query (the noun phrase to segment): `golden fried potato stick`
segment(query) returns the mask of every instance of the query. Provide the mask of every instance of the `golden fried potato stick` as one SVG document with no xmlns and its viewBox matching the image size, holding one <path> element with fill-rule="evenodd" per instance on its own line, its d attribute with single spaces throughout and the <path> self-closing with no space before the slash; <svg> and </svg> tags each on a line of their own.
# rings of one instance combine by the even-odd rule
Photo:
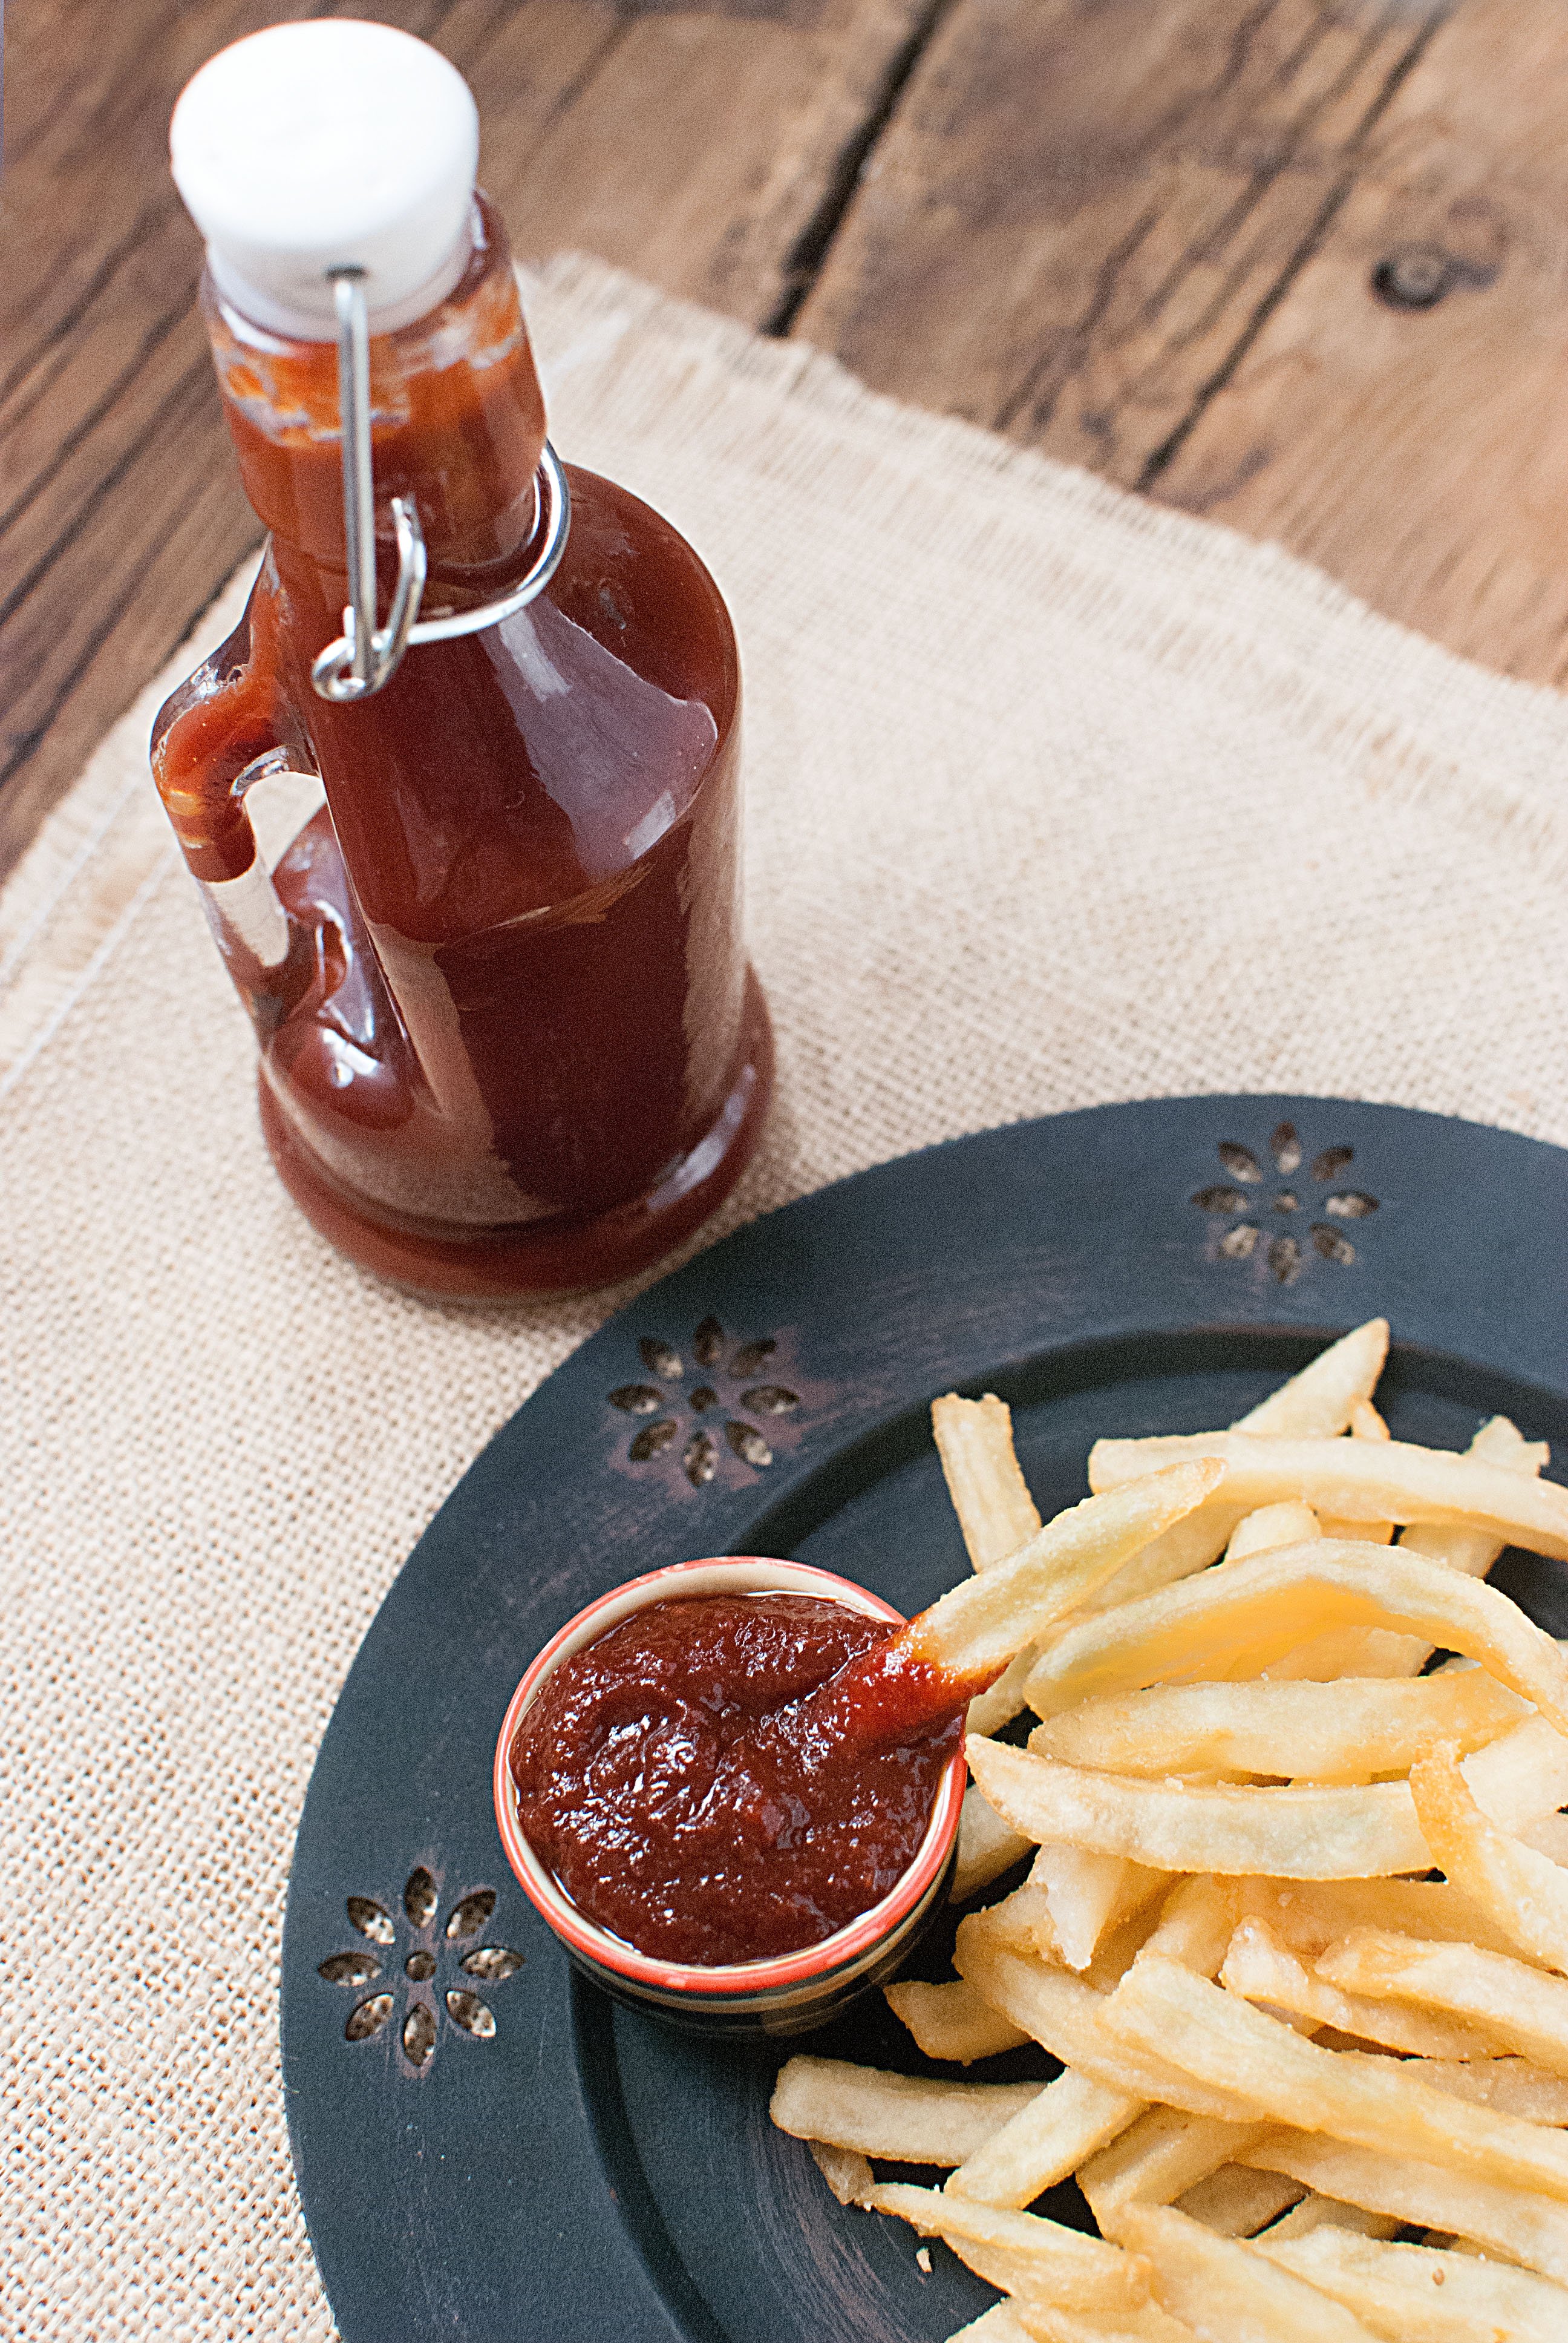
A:
<svg viewBox="0 0 1568 2343">
<path fill-rule="evenodd" d="M 1553 1558 L 1568 1560 L 1568 1489 L 1469 1456 L 1395 1442 L 1276 1440 L 1234 1433 L 1134 1440 L 1100 1440 L 1091 1450 L 1089 1463 L 1090 1485 L 1098 1494 L 1181 1462 L 1209 1456 L 1230 1465 L 1225 1499 L 1248 1510 L 1295 1497 L 1311 1505 L 1317 1513 L 1348 1521 L 1452 1523 L 1482 1531 Z"/>
<path fill-rule="evenodd" d="M 1501 2187 L 1400 2154 L 1380 2152 L 1319 2135 L 1282 2129 L 1246 2153 L 1241 2161 L 1292 2176 L 1332 2199 L 1362 2207 L 1403 2225 L 1420 2225 L 1470 2238 L 1487 2250 L 1568 2283 L 1568 2214 L 1562 2204 L 1527 2190 Z"/>
<path fill-rule="evenodd" d="M 1015 2117 L 950 2175 L 945 2192 L 1004 2207 L 1022 2210 L 1120 2134 L 1137 2117 L 1141 2102 L 1107 2087 L 1067 2067 Z"/>
<path fill-rule="evenodd" d="M 1271 1676 L 1326 1680 L 1348 1674 L 1369 1677 L 1417 1676 L 1430 1655 L 1431 1646 L 1421 1637 L 1398 1637 L 1379 1630 L 1340 1629 L 1311 1641 L 1270 1666 Z M 1503 1543 L 1481 1530 L 1429 1524 L 1408 1527 L 1401 1535 L 1402 1546 L 1473 1575 L 1484 1576 L 1503 1550 Z M 1495 1417 L 1479 1429 L 1465 1453 L 1484 1463 L 1537 1476 L 1549 1457 L 1545 1444 L 1527 1444 L 1506 1417 Z"/>
<path fill-rule="evenodd" d="M 901 2076 L 837 2060 L 796 2055 L 779 2072 L 769 2109 L 773 2125 L 794 2137 L 871 2156 L 949 2167 L 960 2166 L 1041 2095 L 1042 2086 L 973 2084 Z"/>
<path fill-rule="evenodd" d="M 1456 2060 L 1499 2056 L 1509 2046 L 1485 2030 L 1402 2004 L 1348 1994 L 1307 1966 L 1277 1939 L 1263 1921 L 1244 1921 L 1235 1931 L 1219 1980 L 1231 1993 L 1310 2020 L 1314 2027 L 1331 2026 L 1340 2033 L 1425 2058 Z"/>
<path fill-rule="evenodd" d="M 1568 2079 L 1514 2054 L 1460 2060 L 1407 2059 L 1405 2067 L 1437 2088 L 1534 2123 L 1561 2127 L 1568 2126 Z"/>
<path fill-rule="evenodd" d="M 1568 1657 L 1505 1594 L 1402 1548 L 1374 1548 L 1324 1540 L 1266 1553 L 1208 1572 L 1115 1611 L 1067 1624 L 1044 1644 L 1028 1683 L 1030 1704 L 1047 1719 L 1081 1702 L 1178 1679 L 1211 1678 L 1233 1661 L 1265 1664 L 1305 1634 L 1333 1624 L 1396 1625 L 1472 1658 L 1568 1733 Z M 995 1574 L 969 1586 L 989 1587 Z"/>
<path fill-rule="evenodd" d="M 983 1913 L 961 1922 L 955 1945 L 954 1965 L 987 2000 L 1065 2065 L 1143 2105 L 1163 2101 L 1194 2113 L 1248 2122 L 1262 2113 L 1227 2086 L 1199 2083 L 1177 2065 L 1158 2056 L 1129 2051 L 1123 2041 L 1107 2031 L 1103 2018 L 1111 1999 L 1075 1976 L 1045 1965 L 1030 1948 L 1021 1949 Z"/>
<path fill-rule="evenodd" d="M 1481 1531 L 1431 1525 L 1413 1525 L 1402 1533 L 1401 1544 L 1476 1577 L 1485 1575 L 1503 1550 L 1503 1543 Z M 1498 1414 L 1481 1426 L 1465 1453 L 1484 1463 L 1537 1478 L 1551 1460 L 1548 1443 L 1527 1443 L 1508 1417 Z"/>
<path fill-rule="evenodd" d="M 1369 1396 L 1382 1368 L 1388 1340 L 1387 1322 L 1376 1319 L 1331 1346 L 1301 1373 L 1232 1427 L 1234 1431 L 1299 1439 L 1332 1436 L 1347 1430 L 1357 1400 Z M 1222 1492 L 1164 1534 L 1125 1564 L 1109 1584 L 1082 1606 L 1091 1612 L 1149 1594 L 1211 1564 L 1222 1554 L 1250 1507 L 1227 1503 Z M 971 1721 L 971 1730 L 993 1733 L 1005 1719 L 991 1711 Z"/>
<path fill-rule="evenodd" d="M 1040 1844 L 1030 1874 L 1030 1883 L 1042 1889 L 1054 1945 L 1065 1965 L 1080 1973 L 1088 1968 L 1109 1934 L 1172 1885 L 1172 1874 L 1069 1844 Z"/>
<path fill-rule="evenodd" d="M 1014 1554 L 962 1582 L 897 1633 L 889 1644 L 889 1660 L 937 1670 L 949 1676 L 992 1677 L 1044 1627 L 1063 1617 L 1109 1578 L 1140 1546 L 1201 1503 L 1221 1484 L 1225 1467 L 1200 1459 L 1102 1497 L 1091 1497 L 1057 1515 Z"/>
<path fill-rule="evenodd" d="M 833 2195 L 840 2204 L 862 2206 L 876 2182 L 871 2166 L 865 2155 L 814 2139 L 804 2143 Z"/>
<path fill-rule="evenodd" d="M 947 2343 L 1033 2343 L 1029 2330 L 1021 2325 L 1011 2302 L 1002 2299 L 949 2338 Z"/>
<path fill-rule="evenodd" d="M 1462 1755 L 1496 1738 L 1528 1714 L 1528 1705 L 1480 1667 L 1402 1681 L 1204 1683 L 1159 1686 L 1089 1702 L 1040 1725 L 1030 1736 L 1030 1748 L 1076 1766 L 1154 1777 L 1263 1775 L 1325 1785 L 1359 1784 L 1407 1768 L 1435 1740 L 1454 1740 Z"/>
<path fill-rule="evenodd" d="M 1377 2334 L 1404 2343 L 1476 2343 L 1476 2338 L 1502 2338 L 1504 2343 L 1562 2343 L 1568 2335 L 1568 2291 L 1533 2272 L 1422 2246 L 1382 2242 L 1337 2228 L 1321 2227 L 1308 2236 L 1277 2241 L 1271 2237 L 1256 2240 L 1258 2251 L 1353 2310 Z"/>
<path fill-rule="evenodd" d="M 1041 1842 L 1065 1841 L 1142 1864 L 1239 1876 L 1258 1875 L 1307 1880 L 1368 1878 L 1420 1870 L 1430 1863 L 1408 1783 L 1392 1782 L 1342 1788 L 1191 1786 L 1081 1769 L 1003 1744 L 971 1735 L 966 1746 L 970 1770 L 990 1805 L 1017 1830 Z M 1531 1718 L 1465 1762 L 1486 1805 L 1549 1806 L 1568 1793 L 1568 1741 L 1538 1717 Z"/>
<path fill-rule="evenodd" d="M 1362 1930 L 1321 1957 L 1318 1974 L 1350 1993 L 1379 1998 L 1396 1998 L 1461 2018 L 1491 2035 L 1500 2048 L 1514 2050 L 1556 2074 L 1568 2076 L 1568 1978 L 1546 1973 L 1521 1960 L 1467 1945 L 1434 1944 L 1379 1930 Z"/>
<path fill-rule="evenodd" d="M 1357 1405 L 1371 1401 L 1386 1358 L 1390 1334 L 1388 1320 L 1378 1317 L 1355 1329 L 1322 1352 L 1309 1365 L 1234 1423 L 1232 1430 L 1255 1435 L 1294 1439 L 1334 1437 L 1349 1430 Z"/>
<path fill-rule="evenodd" d="M 1354 1928 L 1378 1927 L 1440 1941 L 1475 1942 L 1505 1953 L 1513 1947 L 1481 1910 L 1452 1885 L 1442 1881 L 1377 1878 L 1318 1883 L 1255 1879 L 1231 1885 L 1231 1893 L 1237 1916 L 1261 1917 L 1282 1941 L 1310 1964 Z M 1495 1811 L 1501 1785 L 1496 1777 L 1500 1760 L 1512 1753 L 1501 1750 L 1498 1757 L 1472 1761 L 1478 1775 L 1489 1764 L 1493 1776 L 1485 1792 Z M 1534 1752 L 1523 1751 L 1517 1783 L 1525 1785 L 1537 1760 Z M 1543 1744 L 1550 1728 L 1532 1725 L 1531 1739 Z"/>
<path fill-rule="evenodd" d="M 1161 2308 L 1152 2299 L 1134 2310 L 1091 2312 L 1066 2308 L 1041 2301 L 1015 2298 L 1006 2306 L 1030 2343 L 1198 2343 L 1192 2329 Z"/>
<path fill-rule="evenodd" d="M 1520 1953 L 1557 1971 L 1568 1971 L 1568 1871 L 1502 1829 L 1483 1813 L 1461 1768 L 1453 1741 L 1445 1737 L 1411 1765 L 1410 1783 L 1419 1822 L 1433 1858 L 1451 1882 L 1482 1909 Z"/>
<path fill-rule="evenodd" d="M 1119 2208 L 1128 2203 L 1171 2203 L 1271 2135 L 1267 2122 L 1241 2123 L 1192 2115 L 1163 2104 L 1151 2107 L 1113 2141 L 1082 2165 L 1077 2174 L 1079 2187 L 1103 2229 Z"/>
<path fill-rule="evenodd" d="M 1040 2216 L 982 2205 L 910 2184 L 883 2183 L 870 2192 L 869 2208 L 903 2218 L 925 2236 L 940 2236 L 976 2273 L 1023 2298 L 1087 2310 L 1135 2309 L 1150 2298 L 1149 2270 L 1139 2256 Z"/>
<path fill-rule="evenodd" d="M 1206 1978 L 1217 1976 L 1241 1912 L 1237 1882 L 1201 1873 L 1181 1878 L 1162 1905 L 1158 1922 L 1141 1950 L 1177 1961 Z"/>
<path fill-rule="evenodd" d="M 1305 2196 L 1304 2187 L 1282 2176 L 1268 2174 L 1228 2163 L 1175 2200 L 1175 2208 L 1221 2236 L 1240 2238 L 1252 2237 Z"/>
<path fill-rule="evenodd" d="M 1119 2239 L 1149 2258 L 1153 2291 L 1161 2307 L 1189 2324 L 1204 2343 L 1378 2343 L 1374 2332 L 1342 2304 L 1241 2241 L 1219 2236 L 1197 2221 L 1170 2207 L 1130 2205 L 1119 2209 L 1112 2225 Z"/>
<path fill-rule="evenodd" d="M 937 2061 L 967 2065 L 1023 2046 L 1032 2037 L 1000 2014 L 962 1978 L 939 1984 L 914 1980 L 898 1981 L 884 1988 L 884 1996 L 924 2055 Z"/>
<path fill-rule="evenodd" d="M 1243 2001 L 1170 1962 L 1144 1956 L 1105 2003 L 1099 2023 L 1133 2056 L 1161 2056 L 1207 2087 L 1227 2087 L 1276 2120 L 1393 2154 L 1416 2157 L 1496 2185 L 1533 2190 L 1568 2203 L 1568 2140 L 1556 2133 L 1452 2097 L 1402 2072 L 1396 2063 L 1322 2049 Z"/>
<path fill-rule="evenodd" d="M 1274 2225 L 1269 2235 L 1276 2240 L 1306 2236 L 1323 2227 L 1340 2227 L 1353 2234 L 1382 2238 L 1395 2237 L 1403 2224 L 1398 2217 L 1367 2211 L 1362 2207 L 1310 2191 L 1300 2203 Z M 1365 2151 L 1345 2151 L 1361 2156 Z"/>
<path fill-rule="evenodd" d="M 977 1402 L 949 1394 L 934 1400 L 931 1408 L 933 1434 L 950 1494 L 973 1568 L 980 1572 L 1010 1556 L 1039 1532 L 1042 1523 L 1016 1458 L 1010 1407 L 989 1393 Z"/>
<path fill-rule="evenodd" d="M 1226 1546 L 1224 1558 L 1227 1562 L 1242 1560 L 1253 1554 L 1311 1541 L 1323 1536 L 1322 1527 L 1312 1507 L 1293 1499 L 1257 1509 L 1242 1517 Z"/>
<path fill-rule="evenodd" d="M 965 1795 L 960 1815 L 954 1867 L 949 1889 L 949 1901 L 958 1903 L 968 1899 L 1030 1852 L 1033 1844 L 1010 1829 L 986 1802 L 981 1793 L 971 1784 Z M 979 1704 L 970 1703 L 970 1717 Z"/>
</svg>

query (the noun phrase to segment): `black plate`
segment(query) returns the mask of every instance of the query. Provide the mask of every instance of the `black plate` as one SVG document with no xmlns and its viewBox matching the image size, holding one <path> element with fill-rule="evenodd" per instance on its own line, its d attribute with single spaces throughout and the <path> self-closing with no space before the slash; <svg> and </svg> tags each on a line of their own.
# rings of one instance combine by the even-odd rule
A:
<svg viewBox="0 0 1568 2343">
<path fill-rule="evenodd" d="M 967 1566 L 929 1437 L 928 1400 L 945 1388 L 996 1389 L 1013 1403 L 1024 1468 L 1044 1512 L 1081 1497 L 1092 1436 L 1222 1425 L 1347 1326 L 1382 1311 L 1397 1338 L 1380 1396 L 1398 1435 L 1461 1447 L 1483 1414 L 1502 1408 L 1563 1454 L 1568 1433 L 1568 1293 L 1559 1252 L 1568 1216 L 1568 1154 L 1454 1120 L 1329 1100 L 1236 1097 L 1142 1102 L 1050 1119 L 970 1138 L 867 1172 L 745 1229 L 642 1295 L 548 1380 L 476 1462 L 411 1554 L 357 1655 L 318 1755 L 296 1848 L 282 1959 L 284 2072 L 293 2151 L 310 2234 L 345 2343 L 510 2342 L 937 2343 L 992 2298 L 940 2247 L 926 2275 L 903 2225 L 839 2208 L 801 2148 L 765 2120 L 776 2056 L 678 2039 L 579 1984 L 507 1871 L 489 1805 L 493 1740 L 516 1679 L 548 1634 L 594 1594 L 649 1567 L 710 1553 L 794 1554 L 859 1580 L 910 1613 Z M 1553 1632 L 1568 1634 L 1568 1580 L 1557 1566 L 1511 1554 L 1493 1574 Z M 913 2069 L 908 2041 L 879 2006 L 816 2040 L 823 2049 Z M 485 1946 L 522 1955 L 515 1973 L 486 1978 L 461 1966 Z M 350 2012 L 390 1993 L 387 2020 L 363 2039 L 345 2038 Z M 449 1937 L 448 1918 L 474 1890 L 495 1891 L 493 1913 Z M 335 1982 L 320 1966 L 348 1953 L 381 1974 Z M 380 1906 L 382 1938 L 350 1926 L 349 1897 Z M 417 2066 L 402 2046 L 414 2010 L 421 2019 L 434 2044 Z M 636 1384 L 658 1398 L 642 1415 L 609 1401 Z"/>
</svg>

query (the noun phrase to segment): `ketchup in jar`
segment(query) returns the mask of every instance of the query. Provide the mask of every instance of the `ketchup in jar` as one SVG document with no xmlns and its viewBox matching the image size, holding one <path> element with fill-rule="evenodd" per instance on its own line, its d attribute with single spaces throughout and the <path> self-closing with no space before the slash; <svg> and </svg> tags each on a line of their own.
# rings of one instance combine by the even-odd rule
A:
<svg viewBox="0 0 1568 2343">
<path fill-rule="evenodd" d="M 944 1773 L 960 1746 L 965 1708 L 980 1684 L 909 1661 L 885 1622 L 816 1596 L 769 1593 L 669 1599 L 645 1606 L 552 1670 L 521 1719 L 508 1754 L 520 1825 L 534 1848 L 587 1917 L 648 1956 L 699 1966 L 779 1956 L 822 1941 L 888 1896 L 917 1856 Z"/>
<path fill-rule="evenodd" d="M 260 32 L 211 60 L 181 98 L 172 136 L 176 178 L 209 246 L 202 303 L 246 492 L 269 534 L 260 575 L 236 633 L 167 701 L 155 726 L 154 776 L 258 1038 L 261 1125 L 283 1181 L 317 1228 L 367 1267 L 434 1294 L 495 1296 L 598 1283 L 645 1265 L 705 1220 L 755 1151 L 771 1088 L 770 1028 L 741 938 L 738 652 L 714 581 L 679 533 L 623 488 L 571 467 L 566 550 L 537 598 L 475 631 L 410 645 L 383 684 L 357 699 L 324 698 L 312 667 L 345 628 L 352 588 L 347 536 L 337 281 L 352 277 L 367 304 L 378 626 L 386 627 L 399 565 L 394 498 L 414 508 L 428 559 L 421 621 L 490 609 L 531 572 L 546 527 L 544 410 L 503 229 L 473 186 L 477 126 L 467 85 L 433 49 L 385 25 L 327 19 Z M 320 774 L 327 802 L 268 875 L 243 800 L 253 779 L 282 768 Z"/>
</svg>

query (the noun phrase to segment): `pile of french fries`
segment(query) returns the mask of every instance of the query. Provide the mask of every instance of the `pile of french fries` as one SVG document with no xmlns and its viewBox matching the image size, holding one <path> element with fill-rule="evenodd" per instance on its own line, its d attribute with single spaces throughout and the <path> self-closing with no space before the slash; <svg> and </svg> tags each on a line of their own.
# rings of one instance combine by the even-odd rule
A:
<svg viewBox="0 0 1568 2343">
<path fill-rule="evenodd" d="M 935 1435 L 975 1574 L 916 1623 L 926 1657 L 1004 1674 L 973 1704 L 955 1898 L 970 1899 L 1033 1852 L 1025 1884 L 960 1923 L 951 1982 L 894 1984 L 887 1998 L 926 2056 L 959 2067 L 1033 2041 L 1062 2066 L 1045 2086 L 911 2077 L 801 2056 L 783 2066 L 771 2106 L 775 2123 L 808 2143 L 835 2195 L 940 2238 L 1005 2298 L 962 2331 L 962 2343 L 1568 2343 L 1568 1659 L 1485 1575 L 1505 1543 L 1568 1559 L 1568 1491 L 1539 1477 L 1548 1453 L 1495 1417 L 1462 1456 L 1392 1442 L 1372 1403 L 1389 1333 L 1380 1320 L 1349 1334 L 1229 1431 L 1193 1438 L 1100 1441 L 1090 1456 L 1091 1499 L 1042 1526 L 1014 1455 L 1009 1411 L 998 1399 L 937 1401 Z M 1100 2227 L 1098 2237 L 1025 2209 L 1071 2174 Z M 877 2179 L 872 2157 L 945 2169 L 940 2187 Z M 992 1737 L 1027 1706 L 1038 1720 L 1024 1747 Z"/>
</svg>

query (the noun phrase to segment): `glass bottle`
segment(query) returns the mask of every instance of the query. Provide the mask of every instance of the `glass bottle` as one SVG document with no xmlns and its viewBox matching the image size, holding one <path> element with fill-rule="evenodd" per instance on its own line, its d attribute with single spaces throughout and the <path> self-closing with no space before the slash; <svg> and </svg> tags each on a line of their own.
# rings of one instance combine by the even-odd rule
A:
<svg viewBox="0 0 1568 2343">
<path fill-rule="evenodd" d="M 334 285 L 347 272 L 367 287 L 379 614 L 393 595 L 395 498 L 414 506 L 428 554 L 423 614 L 489 609 L 538 556 L 545 415 L 503 229 L 473 186 L 472 101 L 456 72 L 426 45 L 384 26 L 326 19 L 254 35 L 203 68 L 176 112 L 176 176 L 209 242 L 203 307 L 246 492 L 270 538 L 237 630 L 166 702 L 154 729 L 154 777 L 258 1039 L 261 1124 L 279 1174 L 316 1227 L 365 1266 L 425 1292 L 475 1298 L 591 1285 L 640 1268 L 699 1225 L 733 1185 L 757 1144 L 771 1087 L 770 1028 L 741 937 L 738 659 L 730 620 L 709 572 L 678 531 L 621 487 L 569 466 L 570 524 L 560 564 L 537 599 L 478 631 L 409 647 L 382 687 L 355 699 L 322 697 L 312 668 L 345 627 L 349 581 Z M 269 875 L 258 859 L 244 792 L 266 771 L 318 772 L 327 799 Z M 257 119 L 257 88 L 281 90 L 285 120 L 309 132 L 290 143 L 292 241 L 270 225 L 265 103 L 248 152 L 236 156 L 230 112 Z M 404 157 L 424 141 L 422 185 L 394 184 L 366 226 L 365 156 L 385 146 Z M 458 230 L 435 272 L 434 179 Z"/>
</svg>

